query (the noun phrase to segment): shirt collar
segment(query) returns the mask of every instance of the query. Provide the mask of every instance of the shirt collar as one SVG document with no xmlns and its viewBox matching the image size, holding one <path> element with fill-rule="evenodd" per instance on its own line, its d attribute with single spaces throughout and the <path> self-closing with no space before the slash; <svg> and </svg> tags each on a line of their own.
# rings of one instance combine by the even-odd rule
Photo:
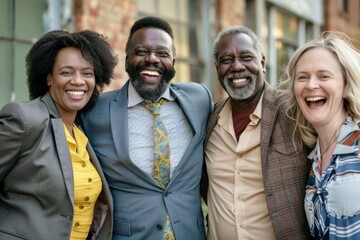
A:
<svg viewBox="0 0 360 240">
<path fill-rule="evenodd" d="M 253 123 L 253 124 L 257 125 L 262 117 L 262 110 L 264 91 L 263 92 L 260 99 L 259 100 L 255 109 L 253 113 L 251 114 L 250 115 L 250 119 Z"/>
<path fill-rule="evenodd" d="M 226 124 L 230 121 L 230 118 L 232 122 L 232 112 L 231 99 L 229 99 L 225 104 L 223 108 L 220 112 L 218 116 L 218 124 L 224 127 L 229 133 L 233 127 L 234 126 L 230 124 Z M 249 117 L 250 119 L 250 124 L 257 126 L 259 123 L 261 119 L 262 115 L 262 105 L 264 92 L 263 92 L 261 97 L 257 104 L 257 105 L 253 113 L 250 113 Z"/>
<path fill-rule="evenodd" d="M 137 105 L 142 102 L 145 101 L 138 93 L 133 86 L 131 81 L 130 81 L 128 89 L 128 107 L 131 107 Z M 169 86 L 161 96 L 160 98 L 164 98 L 168 100 L 169 101 L 174 101 L 175 99 L 175 97 L 171 94 L 170 90 Z"/>
<path fill-rule="evenodd" d="M 353 151 L 353 147 L 342 144 L 341 143 L 343 140 L 353 132 L 359 130 L 359 128 L 358 124 L 360 121 L 360 119 L 357 119 L 353 120 L 348 116 L 345 120 L 340 129 L 340 134 L 337 140 L 337 144 L 336 146 L 333 154 L 345 154 L 350 152 Z M 313 159 L 320 151 L 319 150 L 320 146 L 319 142 L 319 138 L 318 137 L 317 142 L 317 143 L 315 147 L 311 153 L 308 156 L 309 159 Z"/>
</svg>

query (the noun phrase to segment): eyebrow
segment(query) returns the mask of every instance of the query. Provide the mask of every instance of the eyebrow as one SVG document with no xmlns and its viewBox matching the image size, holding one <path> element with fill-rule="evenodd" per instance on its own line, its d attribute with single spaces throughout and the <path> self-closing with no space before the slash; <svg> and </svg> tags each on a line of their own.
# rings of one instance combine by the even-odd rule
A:
<svg viewBox="0 0 360 240">
<path fill-rule="evenodd" d="M 61 70 L 67 68 L 68 68 L 72 69 L 77 68 L 71 65 L 63 65 L 65 66 L 60 66 L 59 69 Z M 80 69 L 85 70 L 91 69 L 89 70 L 94 70 L 94 67 L 92 66 L 88 66 Z"/>
<path fill-rule="evenodd" d="M 250 54 L 255 55 L 255 53 L 249 50 L 241 50 L 239 53 L 240 55 L 245 54 Z M 226 56 L 233 56 L 238 54 L 234 54 L 231 52 L 226 52 L 222 54 L 219 54 L 219 57 Z M 237 51 L 236 53 L 238 53 Z"/>
<path fill-rule="evenodd" d="M 152 46 L 150 47 L 146 45 L 139 45 L 141 44 L 137 45 L 134 49 L 135 50 L 140 48 L 149 49 L 164 50 L 162 49 L 171 50 L 171 46 L 167 46 L 163 44 L 155 46 L 155 47 Z"/>
</svg>

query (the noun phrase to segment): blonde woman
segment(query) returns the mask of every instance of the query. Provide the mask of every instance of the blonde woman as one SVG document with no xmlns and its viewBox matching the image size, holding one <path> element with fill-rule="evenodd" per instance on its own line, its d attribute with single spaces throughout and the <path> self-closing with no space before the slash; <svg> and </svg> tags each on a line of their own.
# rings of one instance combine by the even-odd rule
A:
<svg viewBox="0 0 360 240">
<path fill-rule="evenodd" d="M 289 102 L 290 106 L 287 110 L 288 115 L 296 120 L 298 129 L 306 145 L 314 149 L 308 157 L 312 161 L 312 165 L 306 190 L 305 210 L 313 239 L 360 239 L 360 187 L 360 175 L 359 140 L 360 132 L 359 128 L 360 118 L 360 54 L 347 35 L 339 32 L 324 32 L 320 38 L 311 41 L 298 49 L 289 61 L 286 71 L 289 85 Z"/>
</svg>

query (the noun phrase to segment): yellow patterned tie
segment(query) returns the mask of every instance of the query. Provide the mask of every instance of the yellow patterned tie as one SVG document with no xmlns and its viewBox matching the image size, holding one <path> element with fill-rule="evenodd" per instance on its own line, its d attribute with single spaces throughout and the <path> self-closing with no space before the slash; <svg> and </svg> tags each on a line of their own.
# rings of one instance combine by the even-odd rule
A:
<svg viewBox="0 0 360 240">
<path fill-rule="evenodd" d="M 163 189 L 165 189 L 170 179 L 170 149 L 168 136 L 160 115 L 160 109 L 163 104 L 167 102 L 167 100 L 162 98 L 159 102 L 151 103 L 142 103 L 153 115 L 154 125 L 153 130 L 154 152 L 154 164 L 152 172 L 153 177 Z M 163 233 L 162 240 L 171 240 L 175 239 L 172 227 L 169 216 L 167 215 Z"/>
</svg>

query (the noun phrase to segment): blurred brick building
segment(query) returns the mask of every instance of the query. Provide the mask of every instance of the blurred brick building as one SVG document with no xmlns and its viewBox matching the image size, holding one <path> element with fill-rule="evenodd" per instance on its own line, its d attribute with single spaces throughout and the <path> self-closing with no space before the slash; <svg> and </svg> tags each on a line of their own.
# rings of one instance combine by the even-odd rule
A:
<svg viewBox="0 0 360 240">
<path fill-rule="evenodd" d="M 336 30 L 344 32 L 353 38 L 356 42 L 358 47 L 360 48 L 360 0 L 324 0 L 324 24 L 321 30 Z"/>
<path fill-rule="evenodd" d="M 177 75 L 173 81 L 192 81 L 204 84 L 211 90 L 216 100 L 224 96 L 217 79 L 212 58 L 212 42 L 217 32 L 221 29 L 230 25 L 239 24 L 251 27 L 258 35 L 264 46 L 267 70 L 267 80 L 275 87 L 281 80 L 283 68 L 291 55 L 296 48 L 325 30 L 337 30 L 345 32 L 355 39 L 360 39 L 360 0 L 354 0 L 0 0 L 0 72 L 2 89 L 0 87 L 0 107 L 10 101 L 20 101 L 28 99 L 24 61 L 27 52 L 36 39 L 46 32 L 53 29 L 65 29 L 71 31 L 77 31 L 85 29 L 92 29 L 105 35 L 115 50 L 119 58 L 119 64 L 116 68 L 115 78 L 105 91 L 121 87 L 127 79 L 127 75 L 124 69 L 125 51 L 125 45 L 130 27 L 135 20 L 146 15 L 152 15 L 161 17 L 169 21 L 174 28 L 175 44 L 177 49 L 176 64 Z"/>
</svg>

